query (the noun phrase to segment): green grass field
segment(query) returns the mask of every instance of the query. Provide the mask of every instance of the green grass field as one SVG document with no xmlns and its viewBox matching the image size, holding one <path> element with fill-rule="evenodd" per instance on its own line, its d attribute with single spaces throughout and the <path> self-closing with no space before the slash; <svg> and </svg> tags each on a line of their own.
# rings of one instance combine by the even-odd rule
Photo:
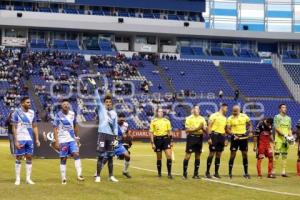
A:
<svg viewBox="0 0 300 200">
<path fill-rule="evenodd" d="M 115 176 L 121 181 L 118 183 L 112 183 L 107 181 L 107 168 L 104 169 L 101 183 L 95 184 L 93 176 L 95 169 L 95 160 L 83 159 L 83 172 L 86 179 L 85 183 L 77 183 L 75 173 L 73 160 L 69 160 L 67 173 L 68 179 L 68 185 L 61 185 L 60 181 L 59 166 L 59 159 L 48 160 L 36 159 L 33 162 L 33 180 L 37 185 L 28 185 L 24 184 L 25 170 L 24 164 L 22 167 L 22 183 L 19 187 L 14 185 L 14 159 L 9 153 L 8 142 L 0 141 L 0 200 L 10 199 L 51 200 L 70 199 L 74 200 L 81 199 L 120 199 L 124 200 L 129 199 L 185 199 L 189 200 L 194 199 L 228 199 L 232 200 L 239 199 L 244 199 L 258 200 L 267 199 L 277 200 L 286 199 L 300 199 L 300 192 L 299 188 L 300 178 L 295 175 L 296 161 L 296 147 L 292 147 L 288 162 L 288 172 L 290 177 L 285 179 L 280 177 L 271 180 L 266 178 L 260 179 L 256 178 L 255 159 L 255 154 L 251 150 L 249 153 L 249 170 L 252 176 L 252 180 L 245 180 L 242 176 L 242 165 L 240 153 L 235 162 L 234 174 L 236 175 L 232 181 L 227 176 L 229 153 L 227 148 L 222 158 L 221 171 L 222 179 L 215 182 L 204 179 L 194 181 L 191 177 L 187 180 L 181 180 L 182 168 L 182 161 L 184 154 L 184 143 L 177 143 L 174 148 L 175 154 L 175 162 L 173 166 L 173 171 L 175 175 L 175 180 L 168 180 L 166 176 L 159 178 L 156 175 L 155 156 L 151 149 L 149 144 L 139 143 L 135 143 L 132 149 L 132 164 L 130 169 L 133 179 L 126 179 L 121 175 L 123 161 L 115 161 Z M 201 162 L 201 168 L 200 172 L 203 178 L 206 164 L 207 151 L 208 147 L 205 144 Z M 265 159 L 263 169 L 265 175 L 267 170 L 267 162 Z M 189 166 L 191 176 L 193 167 L 193 158 Z M 166 169 L 165 162 L 162 169 Z M 258 188 L 264 190 L 259 192 Z M 252 149 L 251 143 L 249 148 Z"/>
</svg>

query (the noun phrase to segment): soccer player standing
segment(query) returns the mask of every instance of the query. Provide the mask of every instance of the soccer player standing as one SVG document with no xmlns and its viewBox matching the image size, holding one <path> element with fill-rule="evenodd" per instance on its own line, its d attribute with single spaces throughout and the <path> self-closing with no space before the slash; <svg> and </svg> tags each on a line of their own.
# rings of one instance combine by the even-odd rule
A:
<svg viewBox="0 0 300 200">
<path fill-rule="evenodd" d="M 119 124 L 118 133 L 118 145 L 115 149 L 115 154 L 118 158 L 122 160 L 124 159 L 124 164 L 123 175 L 128 178 L 131 178 L 131 176 L 128 171 L 128 169 L 130 165 L 130 158 L 131 160 L 129 149 L 131 147 L 132 143 L 131 138 L 128 134 L 128 124 L 125 120 L 125 114 L 123 113 L 119 113 L 118 116 L 118 126 Z"/>
<path fill-rule="evenodd" d="M 245 114 L 241 113 L 241 109 L 240 106 L 236 105 L 232 107 L 232 115 L 228 118 L 227 123 L 227 133 L 231 135 L 231 142 L 230 151 L 231 151 L 229 163 L 229 177 L 232 178 L 232 171 L 237 151 L 239 150 L 242 152 L 244 171 L 244 176 L 246 179 L 250 179 L 250 175 L 248 173 L 248 142 L 247 127 L 249 127 L 249 132 L 252 137 L 253 133 L 253 126 L 251 122 L 249 117 Z"/>
<path fill-rule="evenodd" d="M 216 155 L 215 162 L 215 172 L 214 177 L 217 178 L 221 178 L 219 174 L 220 161 L 223 150 L 224 152 L 224 148 L 228 143 L 226 137 L 226 127 L 227 121 L 226 114 L 228 110 L 228 105 L 226 104 L 222 104 L 218 112 L 217 112 L 213 114 L 209 117 L 208 125 L 208 129 L 209 141 L 208 139 L 209 149 L 210 153 L 207 159 L 207 163 L 206 178 L 212 178 L 210 174 L 210 169 L 212 161 L 215 155 Z"/>
<path fill-rule="evenodd" d="M 187 135 L 186 148 L 186 152 L 185 157 L 183 161 L 183 178 L 187 180 L 187 175 L 188 163 L 192 153 L 195 153 L 194 172 L 193 178 L 196 179 L 200 179 L 199 174 L 200 161 L 200 157 L 202 152 L 203 140 L 203 134 L 206 130 L 207 128 L 207 124 L 205 120 L 205 118 L 200 115 L 200 110 L 199 106 L 194 106 L 191 111 L 191 115 L 187 117 L 185 123 L 185 127 Z"/>
<path fill-rule="evenodd" d="M 111 95 L 106 95 L 104 99 L 104 105 L 102 102 L 97 88 L 95 94 L 98 111 L 99 120 L 98 133 L 97 150 L 98 154 L 97 165 L 97 174 L 95 182 L 101 182 L 100 175 L 105 162 L 107 158 L 109 174 L 109 180 L 113 182 L 119 182 L 113 175 L 113 168 L 114 146 L 114 142 L 118 134 L 118 120 L 117 114 L 113 109 L 113 104 Z"/>
<path fill-rule="evenodd" d="M 82 174 L 82 169 L 81 162 L 79 154 L 79 149 L 78 144 L 79 140 L 78 131 L 78 127 L 76 118 L 76 114 L 70 110 L 70 105 L 68 100 L 63 100 L 61 104 L 61 110 L 55 116 L 53 123 L 54 130 L 55 148 L 59 149 L 60 163 L 60 168 L 62 183 L 64 186 L 66 183 L 66 166 L 67 158 L 70 154 L 74 159 L 75 167 L 77 174 L 77 181 L 84 181 Z"/>
<path fill-rule="evenodd" d="M 12 129 L 14 137 L 16 151 L 15 149 L 16 162 L 15 167 L 16 178 L 15 185 L 20 185 L 21 161 L 24 155 L 26 159 L 26 184 L 36 184 L 31 180 L 32 164 L 32 158 L 34 147 L 33 141 L 35 137 L 36 146 L 39 148 L 40 144 L 38 132 L 38 128 L 36 122 L 36 117 L 34 111 L 30 109 L 31 107 L 31 102 L 28 96 L 21 99 L 21 107 L 15 110 L 15 111 L 12 115 L 12 122 L 13 126 Z"/>
<path fill-rule="evenodd" d="M 299 177 L 300 175 L 300 119 L 297 123 L 296 128 L 297 126 L 297 132 L 298 144 L 299 142 L 298 147 L 298 153 L 297 168 L 297 172 Z"/>
<path fill-rule="evenodd" d="M 160 177 L 162 176 L 161 172 L 162 164 L 162 151 L 164 151 L 167 158 L 167 163 L 168 177 L 169 179 L 173 179 L 171 172 L 172 164 L 172 153 L 171 149 L 172 145 L 172 138 L 171 131 L 172 129 L 170 121 L 168 119 L 164 118 L 164 116 L 162 108 L 158 108 L 156 113 L 156 117 L 151 121 L 150 126 L 150 138 L 152 146 L 152 149 L 156 152 L 157 158 L 157 164 L 158 176 Z"/>
<path fill-rule="evenodd" d="M 268 157 L 268 178 L 274 178 L 276 177 L 272 174 L 273 164 L 273 154 L 272 145 L 274 140 L 273 139 L 272 130 L 273 122 L 273 118 L 266 118 L 268 119 L 264 119 L 258 123 L 254 136 L 254 141 L 253 139 L 254 145 L 254 149 L 253 149 L 257 154 L 257 169 L 258 177 L 262 178 L 261 168 L 261 164 L 264 157 Z"/>
<path fill-rule="evenodd" d="M 282 160 L 282 171 L 281 176 L 284 177 L 288 177 L 286 173 L 287 157 L 289 148 L 289 144 L 286 138 L 288 136 L 292 136 L 292 129 L 291 131 L 292 126 L 291 119 L 287 114 L 287 106 L 284 104 L 280 104 L 279 107 L 279 114 L 274 117 L 275 140 L 275 161 L 273 167 L 273 173 L 275 174 L 276 165 L 279 159 L 279 158 L 281 154 Z"/>
</svg>

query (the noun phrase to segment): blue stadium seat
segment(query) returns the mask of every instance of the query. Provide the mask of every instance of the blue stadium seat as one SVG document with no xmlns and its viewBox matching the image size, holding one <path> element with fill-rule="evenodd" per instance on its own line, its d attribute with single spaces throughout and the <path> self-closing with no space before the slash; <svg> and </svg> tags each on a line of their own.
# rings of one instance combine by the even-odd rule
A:
<svg viewBox="0 0 300 200">
<path fill-rule="evenodd" d="M 180 49 L 180 53 L 183 55 L 194 55 L 194 52 L 192 48 L 188 46 L 182 46 Z"/>
<path fill-rule="evenodd" d="M 65 9 L 65 11 L 64 9 L 65 13 L 70 14 L 78 14 L 78 10 L 74 9 Z"/>
<path fill-rule="evenodd" d="M 128 12 L 120 11 L 118 12 L 118 16 L 123 17 L 129 17 L 129 13 Z"/>
<path fill-rule="evenodd" d="M 99 42 L 99 46 L 101 51 L 110 52 L 114 51 L 113 50 L 112 47 L 112 43 L 110 41 L 104 40 L 100 40 Z"/>
<path fill-rule="evenodd" d="M 144 13 L 143 16 L 143 18 L 148 18 L 153 19 L 154 17 L 155 16 L 151 13 Z"/>
<path fill-rule="evenodd" d="M 64 40 L 54 40 L 53 43 L 53 48 L 56 49 L 68 49 L 67 44 L 66 46 L 66 41 Z"/>
<path fill-rule="evenodd" d="M 21 6 L 14 6 L 14 10 L 21 11 L 25 11 L 25 7 Z"/>
<path fill-rule="evenodd" d="M 68 49 L 73 50 L 80 50 L 79 45 L 77 40 L 68 40 L 67 39 L 66 44 L 68 48 Z"/>
<path fill-rule="evenodd" d="M 169 14 L 168 17 L 169 20 L 179 20 L 178 16 L 173 14 Z"/>
<path fill-rule="evenodd" d="M 40 7 L 39 10 L 41 12 L 51 12 L 51 9 L 47 7 Z"/>
<path fill-rule="evenodd" d="M 39 49 L 47 48 L 47 46 L 45 42 L 45 40 L 41 39 L 33 39 L 32 41 L 31 39 L 30 47 L 33 48 L 41 48 Z"/>
</svg>

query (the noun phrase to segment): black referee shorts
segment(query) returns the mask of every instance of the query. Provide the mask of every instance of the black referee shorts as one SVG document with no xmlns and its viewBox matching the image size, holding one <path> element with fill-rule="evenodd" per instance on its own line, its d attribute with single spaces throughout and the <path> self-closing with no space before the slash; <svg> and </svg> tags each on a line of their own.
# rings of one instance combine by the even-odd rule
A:
<svg viewBox="0 0 300 200">
<path fill-rule="evenodd" d="M 203 141 L 203 137 L 202 133 L 201 135 L 188 134 L 187 136 L 186 145 L 186 153 L 201 153 L 202 151 Z"/>
<path fill-rule="evenodd" d="M 244 151 L 248 151 L 248 139 L 240 139 L 234 140 L 235 136 L 234 138 L 234 134 L 231 138 L 231 142 L 230 151 L 239 151 L 237 150 Z M 237 137 L 243 137 L 247 135 L 240 135 L 242 136 L 237 135 Z"/>
<path fill-rule="evenodd" d="M 212 143 L 213 144 L 209 145 L 209 150 L 212 152 L 220 152 L 224 151 L 225 143 L 225 134 L 224 134 L 213 132 L 212 134 L 211 132 L 210 138 L 211 136 Z"/>
<path fill-rule="evenodd" d="M 154 140 L 155 150 L 153 151 L 157 152 L 161 152 L 163 151 L 171 148 L 171 139 L 170 137 L 166 135 L 167 136 L 154 136 Z"/>
</svg>

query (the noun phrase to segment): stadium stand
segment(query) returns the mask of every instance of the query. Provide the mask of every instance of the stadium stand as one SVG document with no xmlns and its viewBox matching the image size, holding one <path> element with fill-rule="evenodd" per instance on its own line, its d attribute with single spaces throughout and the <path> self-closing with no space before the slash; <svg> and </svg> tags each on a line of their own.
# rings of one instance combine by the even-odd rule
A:
<svg viewBox="0 0 300 200">
<path fill-rule="evenodd" d="M 293 80 L 296 84 L 300 85 L 300 75 L 299 77 L 300 71 L 300 65 L 284 65 L 284 66 L 290 75 Z"/>
<path fill-rule="evenodd" d="M 234 63 L 222 62 L 221 65 L 230 76 L 234 82 L 240 89 L 241 92 L 247 96 L 252 97 L 291 97 L 291 96 L 288 90 L 271 64 L 247 63 L 243 62 Z"/>
</svg>

